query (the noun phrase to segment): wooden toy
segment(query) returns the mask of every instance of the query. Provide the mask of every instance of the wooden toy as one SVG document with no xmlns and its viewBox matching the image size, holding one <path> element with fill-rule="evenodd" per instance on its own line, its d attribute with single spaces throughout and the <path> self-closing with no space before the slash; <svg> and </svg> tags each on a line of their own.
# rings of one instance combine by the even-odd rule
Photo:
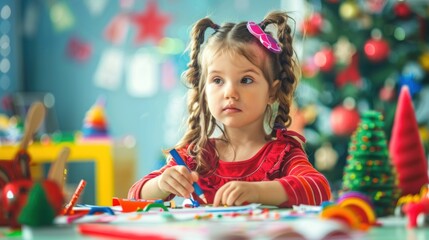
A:
<svg viewBox="0 0 429 240">
<path fill-rule="evenodd" d="M 30 162 L 30 157 L 27 151 L 27 147 L 31 140 L 33 135 L 37 130 L 40 126 L 45 116 L 45 109 L 42 103 L 36 102 L 31 105 L 26 117 L 24 134 L 18 151 L 13 160 L 0 160 L 0 191 L 10 182 L 17 180 L 31 180 L 31 176 L 29 164 Z M 3 211 L 3 206 L 0 210 L 0 225 L 7 225 L 7 217 Z"/>
<path fill-rule="evenodd" d="M 41 102 L 34 102 L 28 111 L 26 119 L 24 134 L 18 152 L 13 160 L 0 160 L 0 225 L 8 225 L 15 230 L 20 227 L 17 217 L 21 214 L 21 210 L 28 204 L 28 195 L 35 184 L 31 177 L 30 168 L 30 157 L 27 151 L 27 148 L 34 134 L 40 126 L 45 116 L 45 108 Z M 65 162 L 69 155 L 69 151 L 66 147 L 60 154 L 57 159 L 52 165 L 51 170 L 48 175 L 48 179 L 41 181 L 40 185 L 42 186 L 44 192 L 42 197 L 46 199 L 51 209 L 57 214 L 61 212 L 64 202 L 63 187 L 65 176 Z M 40 212 L 37 203 L 32 202 L 33 206 L 29 209 L 35 209 Z M 38 219 L 32 219 L 32 223 L 38 224 Z M 27 212 L 26 214 L 35 215 L 31 212 Z M 43 210 L 40 216 L 43 216 Z"/>
</svg>

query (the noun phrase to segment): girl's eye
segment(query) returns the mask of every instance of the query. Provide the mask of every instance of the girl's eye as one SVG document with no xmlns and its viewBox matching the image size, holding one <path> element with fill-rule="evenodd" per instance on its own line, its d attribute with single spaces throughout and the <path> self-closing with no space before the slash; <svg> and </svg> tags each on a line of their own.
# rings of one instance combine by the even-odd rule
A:
<svg viewBox="0 0 429 240">
<path fill-rule="evenodd" d="M 213 82 L 213 83 L 217 84 L 221 84 L 222 83 L 222 79 L 220 78 L 216 78 L 212 80 Z"/>
<path fill-rule="evenodd" d="M 241 81 L 241 83 L 248 84 L 252 83 L 253 81 L 254 80 L 248 77 L 244 77 Z"/>
</svg>

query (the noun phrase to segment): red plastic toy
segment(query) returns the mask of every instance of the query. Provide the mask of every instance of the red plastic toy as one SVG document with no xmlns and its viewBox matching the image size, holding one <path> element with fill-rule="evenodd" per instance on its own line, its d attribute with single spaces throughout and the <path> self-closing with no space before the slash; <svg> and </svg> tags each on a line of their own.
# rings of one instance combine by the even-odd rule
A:
<svg viewBox="0 0 429 240">
<path fill-rule="evenodd" d="M 408 219 L 408 227 L 410 228 L 414 228 L 418 226 L 418 219 L 421 214 L 425 215 L 429 215 L 429 198 L 424 198 L 419 202 L 415 203 L 411 203 L 404 205 L 403 210 L 406 215 L 407 215 Z"/>
<path fill-rule="evenodd" d="M 12 229 L 16 229 L 20 227 L 20 223 L 16 222 L 21 210 L 27 203 L 28 194 L 35 182 L 27 179 L 20 179 L 7 184 L 3 189 L 1 195 L 3 213 L 8 224 Z M 44 180 L 42 183 L 44 189 L 47 195 L 47 198 L 50 204 L 53 208 L 56 214 L 58 214 L 62 211 L 64 200 L 62 190 L 59 185 L 55 182 L 50 180 Z"/>
</svg>

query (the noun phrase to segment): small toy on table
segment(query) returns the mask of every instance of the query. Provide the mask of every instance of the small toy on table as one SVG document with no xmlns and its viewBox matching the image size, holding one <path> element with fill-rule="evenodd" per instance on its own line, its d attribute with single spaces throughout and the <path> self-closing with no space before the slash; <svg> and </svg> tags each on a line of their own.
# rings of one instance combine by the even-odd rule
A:
<svg viewBox="0 0 429 240">
<path fill-rule="evenodd" d="M 429 196 L 428 187 L 427 185 L 423 187 L 422 188 L 421 193 L 420 200 L 416 201 L 415 200 L 414 198 L 410 198 L 415 201 L 413 201 L 407 202 L 409 203 L 404 203 L 402 207 L 402 210 L 407 217 L 408 219 L 408 223 L 407 227 L 412 228 L 419 227 L 417 226 L 422 226 L 424 221 L 427 217 L 429 214 Z"/>
<path fill-rule="evenodd" d="M 342 221 L 346 224 L 353 229 L 364 230 L 368 230 L 372 226 L 376 224 L 376 216 L 373 204 L 369 197 L 362 193 L 354 191 L 350 191 L 345 193 L 338 199 L 336 203 L 330 204 L 325 204 L 325 207 L 320 214 L 321 218 L 328 219 L 338 219 Z"/>
<path fill-rule="evenodd" d="M 29 166 L 30 158 L 27 152 L 27 148 L 34 134 L 41 124 L 45 115 L 45 109 L 42 103 L 36 102 L 31 105 L 27 114 L 25 126 L 25 132 L 15 159 L 11 161 L 5 160 L 0 162 L 0 190 L 1 195 L 0 200 L 0 223 L 3 225 L 8 225 L 13 229 L 19 229 L 21 223 L 36 226 L 51 224 L 53 220 L 52 216 L 59 214 L 62 208 L 64 201 L 62 182 L 64 178 L 64 159 L 54 163 L 52 167 L 55 169 L 50 175 L 53 179 L 49 179 L 36 183 L 32 180 Z M 63 154 L 58 158 L 63 158 L 67 158 L 68 154 Z M 61 166 L 54 166 L 61 163 Z"/>
<path fill-rule="evenodd" d="M 166 207 L 173 208 L 177 207 L 176 206 L 174 201 L 164 201 L 160 199 L 158 200 L 143 200 L 127 199 L 123 199 L 115 197 L 112 200 L 112 206 L 121 206 L 122 208 L 122 212 L 132 212 L 142 210 L 146 208 L 149 204 L 156 203 L 161 204 Z"/>
<path fill-rule="evenodd" d="M 103 98 L 99 98 L 96 102 L 87 112 L 85 116 L 82 131 L 82 140 L 86 141 L 91 140 L 91 141 L 98 140 L 104 140 L 109 139 L 106 116 L 105 111 L 105 101 Z"/>
<path fill-rule="evenodd" d="M 82 179 L 77 187 L 68 204 L 64 207 L 63 214 L 65 215 L 69 215 L 73 214 L 73 208 L 76 204 L 78 200 L 86 185 L 86 181 Z"/>
</svg>

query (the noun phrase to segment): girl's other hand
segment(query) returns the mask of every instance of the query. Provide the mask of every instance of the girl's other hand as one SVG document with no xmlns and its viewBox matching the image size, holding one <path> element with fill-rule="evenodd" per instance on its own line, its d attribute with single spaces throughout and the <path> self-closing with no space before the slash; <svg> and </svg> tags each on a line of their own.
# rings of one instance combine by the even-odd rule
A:
<svg viewBox="0 0 429 240">
<path fill-rule="evenodd" d="M 191 172 L 184 166 L 174 166 L 165 170 L 160 176 L 158 180 L 158 186 L 161 191 L 166 193 L 170 193 L 181 197 L 190 198 L 190 196 L 194 190 L 193 185 L 192 187 L 193 182 L 198 181 L 198 174 L 195 172 Z"/>
<path fill-rule="evenodd" d="M 235 181 L 231 181 L 222 186 L 216 193 L 213 203 L 213 206 L 227 205 L 228 206 L 237 206 L 242 205 L 245 203 L 254 203 L 259 201 L 259 194 L 257 186 L 258 185 L 251 182 Z"/>
</svg>

